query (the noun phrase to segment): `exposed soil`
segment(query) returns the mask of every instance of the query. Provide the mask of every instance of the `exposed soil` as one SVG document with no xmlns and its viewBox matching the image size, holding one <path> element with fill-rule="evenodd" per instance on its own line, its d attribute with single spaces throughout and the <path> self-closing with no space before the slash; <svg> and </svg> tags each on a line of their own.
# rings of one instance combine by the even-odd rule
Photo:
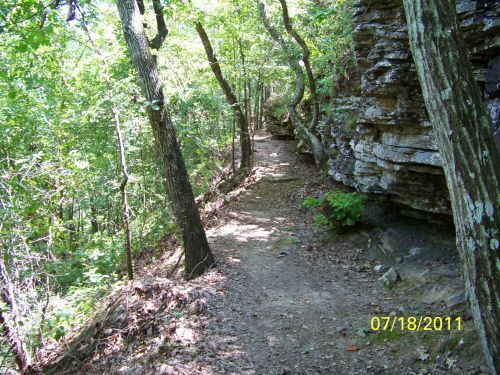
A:
<svg viewBox="0 0 500 375">
<path fill-rule="evenodd" d="M 368 204 L 365 223 L 349 233 L 335 234 L 312 224 L 312 213 L 300 206 L 306 195 L 317 195 L 333 187 L 306 159 L 295 152 L 296 142 L 276 140 L 264 133 L 256 137 L 255 166 L 251 177 L 238 189 L 224 197 L 225 204 L 212 220 L 218 224 L 207 232 L 213 250 L 218 259 L 218 267 L 197 280 L 187 283 L 176 283 L 151 275 L 126 288 L 133 301 L 125 306 L 121 316 L 134 317 L 135 334 L 116 339 L 118 328 L 123 332 L 125 328 L 110 321 L 107 333 L 99 333 L 103 344 L 113 338 L 115 345 L 104 345 L 90 357 L 66 366 L 81 373 L 168 374 L 434 374 L 442 373 L 471 374 L 486 373 L 480 349 L 467 308 L 464 304 L 452 229 L 401 218 L 387 212 L 379 203 Z M 400 329 L 373 331 L 370 324 L 371 318 L 383 316 L 436 316 L 453 318 L 451 330 L 408 332 Z M 402 278 L 391 289 L 386 288 L 377 278 L 393 266 Z M 459 317 L 463 327 L 458 331 L 454 320 Z"/>
<path fill-rule="evenodd" d="M 213 311 L 214 325 L 206 332 L 212 345 L 227 353 L 239 353 L 218 360 L 213 369 L 217 373 L 294 374 L 450 372 L 463 373 L 465 366 L 471 372 L 481 372 L 475 359 L 470 364 L 470 356 L 480 351 L 469 320 L 465 322 L 467 329 L 460 332 L 403 332 L 399 331 L 376 333 L 371 331 L 370 321 L 373 316 L 446 316 L 469 318 L 463 305 L 452 311 L 446 309 L 445 299 L 461 291 L 461 287 L 452 229 L 433 227 L 389 214 L 372 204 L 367 211 L 367 221 L 362 229 L 344 235 L 332 235 L 325 229 L 311 225 L 311 214 L 300 207 L 304 196 L 332 187 L 295 151 L 295 142 L 282 142 L 263 136 L 257 144 L 256 174 L 261 179 L 228 207 L 225 224 L 209 232 L 212 246 L 221 260 L 221 269 L 227 278 L 227 296 L 216 303 Z M 394 263 L 404 280 L 389 291 L 376 281 L 381 275 L 372 269 L 378 264 L 387 269 Z M 467 360 L 461 361 L 457 353 L 465 351 L 457 343 L 463 338 L 461 346 L 474 347 Z"/>
</svg>

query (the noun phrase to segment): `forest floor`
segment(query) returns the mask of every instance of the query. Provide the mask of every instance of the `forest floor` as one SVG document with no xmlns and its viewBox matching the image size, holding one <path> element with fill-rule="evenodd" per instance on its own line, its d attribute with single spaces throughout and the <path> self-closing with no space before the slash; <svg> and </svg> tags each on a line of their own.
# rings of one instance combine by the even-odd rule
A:
<svg viewBox="0 0 500 375">
<path fill-rule="evenodd" d="M 166 264 L 171 264 L 177 258 L 150 260 L 137 280 L 114 291 L 94 327 L 99 331 L 79 342 L 71 363 L 67 363 L 55 373 L 116 374 L 377 374 L 486 374 L 479 344 L 464 300 L 451 228 L 404 218 L 388 212 L 377 202 L 368 205 L 363 226 L 349 233 L 333 234 L 311 223 L 313 214 L 301 206 L 304 196 L 317 195 L 334 187 L 306 158 L 295 152 L 296 142 L 277 140 L 262 132 L 256 138 L 255 166 L 251 175 L 243 184 L 225 196 L 207 233 L 212 248 L 218 260 L 218 267 L 199 278 L 188 283 L 165 279 Z M 396 328 L 373 332 L 370 324 L 372 317 L 452 317 L 451 329 L 413 332 Z M 387 289 L 378 279 L 393 266 L 402 278 Z M 462 321 L 461 331 L 455 326 L 458 316 Z"/>
</svg>

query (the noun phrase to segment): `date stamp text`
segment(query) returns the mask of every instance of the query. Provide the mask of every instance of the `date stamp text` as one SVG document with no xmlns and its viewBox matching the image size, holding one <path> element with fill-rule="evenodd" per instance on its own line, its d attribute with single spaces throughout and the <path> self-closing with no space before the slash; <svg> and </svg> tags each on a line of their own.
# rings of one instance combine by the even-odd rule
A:
<svg viewBox="0 0 500 375">
<path fill-rule="evenodd" d="M 434 316 L 436 317 L 428 316 L 411 316 L 407 317 L 403 316 L 373 316 L 370 322 L 370 326 L 373 331 L 392 331 L 396 330 L 417 332 L 422 331 L 449 331 L 456 330 L 461 331 L 463 323 L 461 317 L 446 317 Z"/>
</svg>

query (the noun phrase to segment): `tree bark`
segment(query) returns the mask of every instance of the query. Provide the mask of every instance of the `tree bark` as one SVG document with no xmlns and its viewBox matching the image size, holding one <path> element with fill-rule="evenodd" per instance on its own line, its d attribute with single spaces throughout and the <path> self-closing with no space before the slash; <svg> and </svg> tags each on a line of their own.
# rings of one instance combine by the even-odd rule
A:
<svg viewBox="0 0 500 375">
<path fill-rule="evenodd" d="M 212 70 L 217 79 L 229 105 L 230 105 L 233 111 L 239 131 L 241 154 L 241 168 L 250 168 L 251 164 L 251 154 L 252 154 L 249 130 L 247 121 L 242 109 L 234 93 L 229 84 L 224 77 L 217 58 L 214 52 L 208 36 L 200 22 L 196 22 L 195 26 L 198 34 L 204 46 L 205 51 Z"/>
<path fill-rule="evenodd" d="M 290 117 L 295 130 L 299 134 L 300 138 L 307 142 L 314 156 L 316 164 L 319 167 L 323 166 L 327 159 L 326 151 L 319 138 L 304 125 L 301 120 L 296 108 L 303 98 L 305 89 L 304 76 L 302 69 L 298 61 L 293 56 L 293 55 L 285 41 L 279 34 L 275 28 L 271 25 L 267 17 L 264 4 L 257 0 L 259 11 L 265 27 L 268 31 L 274 41 L 278 43 L 287 57 L 288 63 L 295 74 L 296 80 L 296 85 L 295 94 L 288 106 Z"/>
<path fill-rule="evenodd" d="M 195 201 L 185 165 L 172 121 L 165 105 L 165 100 L 155 64 L 144 32 L 141 15 L 135 0 L 117 0 L 117 5 L 122 23 L 126 43 L 144 95 L 149 104 L 147 111 L 150 123 L 152 127 L 156 145 L 164 169 L 167 192 L 172 203 L 175 219 L 183 237 L 185 260 L 185 272 L 188 279 L 201 275 L 206 270 L 215 264 L 215 260 L 210 250 Z"/>
<path fill-rule="evenodd" d="M 462 272 L 474 321 L 481 340 L 488 365 L 492 373 L 500 372 L 499 352 L 500 338 L 499 333 L 500 309 L 499 305 L 500 275 L 498 250 L 500 221 L 499 208 L 499 156 L 494 141 L 493 131 L 471 68 L 466 49 L 456 21 L 455 4 L 454 0 L 404 0 L 411 47 L 425 102 L 437 139 L 451 200 L 457 236 L 457 245 L 462 261 Z"/>
<path fill-rule="evenodd" d="M 120 164 L 123 176 L 123 179 L 120 185 L 122 211 L 123 215 L 123 222 L 125 238 L 127 272 L 129 280 L 133 280 L 132 248 L 131 241 L 131 235 L 129 223 L 129 216 L 130 212 L 127 197 L 126 187 L 128 182 L 129 177 L 126 165 L 125 153 L 119 121 L 119 112 L 115 109 L 113 109 L 114 119 L 119 149 L 120 159 Z"/>
</svg>

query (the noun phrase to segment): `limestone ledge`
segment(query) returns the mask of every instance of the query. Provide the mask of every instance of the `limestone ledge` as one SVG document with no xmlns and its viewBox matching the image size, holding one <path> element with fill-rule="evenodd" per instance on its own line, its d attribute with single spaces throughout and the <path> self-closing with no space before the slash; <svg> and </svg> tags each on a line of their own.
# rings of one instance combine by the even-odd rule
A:
<svg viewBox="0 0 500 375">
<path fill-rule="evenodd" d="M 332 115 L 328 140 L 332 156 L 329 162 L 329 173 L 336 180 L 364 192 L 384 195 L 391 201 L 407 208 L 438 214 L 451 214 L 447 190 L 435 137 L 425 107 L 408 43 L 407 29 L 402 0 L 357 0 L 354 6 L 354 25 L 353 40 L 358 73 L 343 86 L 357 89 L 339 94 L 333 101 L 333 107 L 337 109 Z M 500 131 L 500 16 L 500 2 L 457 0 L 457 9 L 460 25 L 468 47 L 475 77 L 481 90 L 497 136 Z"/>
</svg>

